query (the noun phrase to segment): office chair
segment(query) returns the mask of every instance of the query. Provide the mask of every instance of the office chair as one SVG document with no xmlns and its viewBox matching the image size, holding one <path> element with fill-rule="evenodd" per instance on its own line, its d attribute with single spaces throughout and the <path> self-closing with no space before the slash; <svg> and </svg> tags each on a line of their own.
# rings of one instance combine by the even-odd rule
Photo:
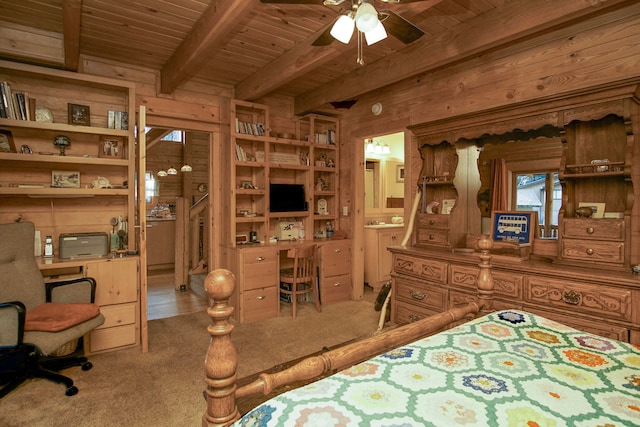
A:
<svg viewBox="0 0 640 427">
<path fill-rule="evenodd" d="M 321 307 L 320 298 L 318 290 L 316 266 L 317 245 L 310 245 L 292 248 L 287 251 L 287 257 L 293 261 L 293 268 L 287 268 L 280 271 L 280 291 L 281 299 L 286 301 L 290 300 L 292 307 L 292 317 L 295 321 L 297 313 L 297 303 L 300 296 L 313 293 L 314 298 L 317 311 L 322 312 Z"/>
<path fill-rule="evenodd" d="M 96 283 L 91 277 L 45 284 L 34 255 L 34 237 L 35 227 L 31 222 L 20 223 L 0 224 L 0 385 L 0 398 L 4 397 L 25 381 L 32 378 L 45 378 L 65 385 L 68 397 L 78 393 L 72 379 L 55 372 L 73 366 L 81 366 L 83 370 L 91 369 L 92 365 L 85 357 L 59 357 L 51 356 L 70 343 L 77 343 L 82 336 L 104 323 L 104 317 L 94 303 Z"/>
</svg>

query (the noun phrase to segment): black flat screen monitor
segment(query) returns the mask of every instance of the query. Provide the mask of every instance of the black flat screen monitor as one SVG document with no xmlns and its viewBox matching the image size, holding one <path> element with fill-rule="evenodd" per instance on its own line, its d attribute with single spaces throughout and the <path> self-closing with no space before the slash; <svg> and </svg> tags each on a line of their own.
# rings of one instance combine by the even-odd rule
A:
<svg viewBox="0 0 640 427">
<path fill-rule="evenodd" d="M 270 183 L 270 212 L 290 212 L 307 211 L 307 203 L 305 197 L 304 184 L 278 184 Z"/>
</svg>

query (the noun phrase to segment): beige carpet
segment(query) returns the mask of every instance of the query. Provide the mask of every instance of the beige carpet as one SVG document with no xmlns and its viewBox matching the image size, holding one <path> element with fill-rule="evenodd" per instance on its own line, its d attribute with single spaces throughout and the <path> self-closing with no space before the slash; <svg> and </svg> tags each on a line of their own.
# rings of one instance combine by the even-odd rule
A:
<svg viewBox="0 0 640 427">
<path fill-rule="evenodd" d="M 204 387 L 204 357 L 207 351 L 209 336 L 206 330 L 210 320 L 206 312 L 149 321 L 150 353 L 142 354 L 139 349 L 128 349 L 92 356 L 93 369 L 86 372 L 74 367 L 66 371 L 74 380 L 79 389 L 78 395 L 68 398 L 64 393 L 64 386 L 39 379 L 30 380 L 0 401 L 0 425 L 5 427 L 36 426 L 199 426 L 206 407 L 202 394 Z M 307 304 L 300 307 L 297 321 L 291 321 L 289 305 L 283 305 L 280 317 L 243 325 L 236 325 L 232 337 L 239 354 L 239 378 L 267 369 L 273 366 L 355 338 L 370 335 L 377 329 L 379 313 L 374 311 L 372 291 L 366 290 L 364 300 L 343 302 L 324 307 L 322 313 L 317 313 L 313 305 Z"/>
</svg>

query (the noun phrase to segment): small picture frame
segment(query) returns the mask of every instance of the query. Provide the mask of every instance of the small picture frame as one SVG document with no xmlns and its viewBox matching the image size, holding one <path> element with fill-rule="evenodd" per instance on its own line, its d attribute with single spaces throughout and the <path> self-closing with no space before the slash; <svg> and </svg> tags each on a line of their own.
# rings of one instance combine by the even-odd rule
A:
<svg viewBox="0 0 640 427">
<path fill-rule="evenodd" d="M 52 187 L 57 188 L 80 188 L 80 173 L 77 171 L 60 171 L 52 170 Z"/>
<path fill-rule="evenodd" d="M 124 140 L 122 137 L 112 136 L 101 136 L 100 141 L 98 153 L 98 157 L 101 158 L 122 159 L 124 150 Z"/>
<path fill-rule="evenodd" d="M 405 168 L 404 164 L 400 165 L 397 165 L 396 170 L 396 182 L 401 183 L 403 183 L 405 180 Z"/>
<path fill-rule="evenodd" d="M 15 153 L 16 149 L 11 131 L 3 129 L 0 129 L 0 153 Z"/>
<path fill-rule="evenodd" d="M 253 183 L 250 181 L 241 181 L 240 188 L 245 189 L 254 189 Z"/>
<path fill-rule="evenodd" d="M 597 219 L 601 219 L 604 218 L 606 204 L 604 203 L 588 202 L 580 202 L 578 207 L 587 207 L 591 208 L 593 213 L 592 212 L 591 218 Z"/>
<path fill-rule="evenodd" d="M 68 123 L 73 125 L 77 125 L 90 126 L 90 107 L 83 105 L 68 103 Z"/>
<path fill-rule="evenodd" d="M 533 235 L 537 222 L 537 216 L 535 211 L 495 211 L 492 215 L 492 239 L 497 242 L 514 243 L 523 246 L 528 246 L 532 244 Z"/>
</svg>

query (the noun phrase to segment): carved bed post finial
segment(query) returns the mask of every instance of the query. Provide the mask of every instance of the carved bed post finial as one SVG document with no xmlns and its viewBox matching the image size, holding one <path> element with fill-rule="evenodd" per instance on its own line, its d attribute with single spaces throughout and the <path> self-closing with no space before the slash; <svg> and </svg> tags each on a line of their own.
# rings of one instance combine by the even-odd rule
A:
<svg viewBox="0 0 640 427">
<path fill-rule="evenodd" d="M 480 270 L 477 281 L 478 298 L 480 303 L 482 304 L 481 311 L 486 314 L 491 311 L 494 291 L 494 281 L 491 272 L 491 257 L 490 250 L 493 245 L 493 243 L 489 235 L 481 235 L 478 240 L 477 244 L 480 251 L 480 262 L 479 264 Z"/>
<path fill-rule="evenodd" d="M 205 280 L 205 289 L 212 303 L 207 311 L 212 320 L 207 329 L 211 337 L 209 346 L 205 361 L 206 382 L 207 386 L 205 393 L 207 404 L 207 409 L 202 419 L 202 427 L 221 426 L 227 426 L 239 418 L 239 413 L 235 402 L 236 382 L 236 373 L 238 360 L 235 347 L 231 340 L 230 335 L 234 327 L 228 320 L 235 309 L 227 303 L 234 292 L 236 284 L 235 276 L 229 271 L 224 269 L 216 269 L 208 274 Z"/>
</svg>

